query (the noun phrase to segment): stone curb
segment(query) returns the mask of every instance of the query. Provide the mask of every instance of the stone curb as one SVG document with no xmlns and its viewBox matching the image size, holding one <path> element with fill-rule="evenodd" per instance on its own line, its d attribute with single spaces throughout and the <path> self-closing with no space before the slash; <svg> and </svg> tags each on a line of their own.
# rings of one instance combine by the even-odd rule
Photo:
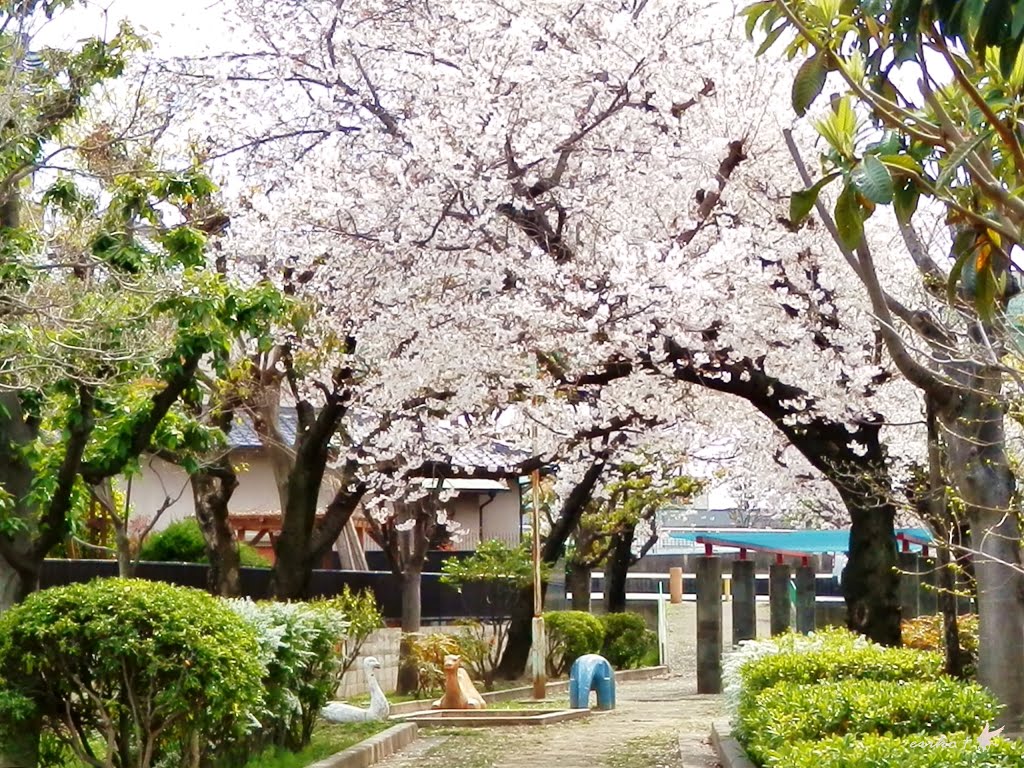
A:
<svg viewBox="0 0 1024 768">
<path fill-rule="evenodd" d="M 616 680 L 622 682 L 644 680 L 668 674 L 668 666 L 656 666 L 615 672 Z M 482 698 L 487 702 L 496 702 L 532 698 L 532 687 L 527 686 L 497 691 L 481 693 Z M 391 715 L 404 715 L 422 711 L 430 708 L 431 700 L 420 700 L 393 704 L 389 707 Z M 548 694 L 556 694 L 568 691 L 568 681 L 557 681 L 548 683 L 546 690 Z"/>
<path fill-rule="evenodd" d="M 713 723 L 710 737 L 711 743 L 721 764 L 722 768 L 756 768 L 745 751 L 732 735 L 730 726 L 727 720 L 720 720 Z"/>
<path fill-rule="evenodd" d="M 404 723 L 392 727 L 322 760 L 307 766 L 307 768 L 367 768 L 404 748 L 417 738 L 418 726 L 414 723 Z"/>
</svg>

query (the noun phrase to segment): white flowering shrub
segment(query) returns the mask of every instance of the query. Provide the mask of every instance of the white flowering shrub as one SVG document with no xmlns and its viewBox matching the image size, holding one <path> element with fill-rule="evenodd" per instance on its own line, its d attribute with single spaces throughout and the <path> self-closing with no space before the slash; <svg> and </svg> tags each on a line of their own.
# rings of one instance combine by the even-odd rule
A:
<svg viewBox="0 0 1024 768">
<path fill-rule="evenodd" d="M 278 603 L 238 599 L 225 601 L 233 610 L 255 628 L 258 635 L 261 662 L 265 668 L 265 707 L 259 715 L 263 743 L 298 750 L 308 743 L 320 708 L 328 701 L 337 686 L 342 667 L 343 649 L 349 622 L 337 605 L 330 601 Z"/>
</svg>

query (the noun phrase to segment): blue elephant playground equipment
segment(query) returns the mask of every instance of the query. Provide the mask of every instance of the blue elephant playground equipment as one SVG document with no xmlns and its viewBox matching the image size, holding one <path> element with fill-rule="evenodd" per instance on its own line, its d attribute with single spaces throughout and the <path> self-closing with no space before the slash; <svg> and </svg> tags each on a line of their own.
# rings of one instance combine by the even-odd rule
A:
<svg viewBox="0 0 1024 768">
<path fill-rule="evenodd" d="M 569 685 L 570 709 L 588 709 L 590 693 L 594 689 L 597 693 L 597 709 L 606 711 L 615 709 L 615 683 L 614 672 L 608 660 L 597 654 L 586 654 L 576 659 L 571 668 Z"/>
</svg>

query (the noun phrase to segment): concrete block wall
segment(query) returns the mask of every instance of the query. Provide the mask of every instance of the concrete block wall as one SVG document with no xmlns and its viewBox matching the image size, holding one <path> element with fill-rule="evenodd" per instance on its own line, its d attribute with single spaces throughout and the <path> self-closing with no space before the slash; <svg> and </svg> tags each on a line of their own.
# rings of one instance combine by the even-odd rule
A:
<svg viewBox="0 0 1024 768">
<path fill-rule="evenodd" d="M 361 648 L 359 656 L 343 677 L 337 692 L 337 698 L 343 700 L 368 693 L 368 689 L 362 663 L 366 657 L 375 656 L 381 663 L 383 667 L 376 672 L 377 679 L 385 693 L 392 693 L 396 690 L 401 634 L 401 629 L 384 628 L 376 631 L 369 636 Z"/>
<path fill-rule="evenodd" d="M 343 700 L 368 693 L 368 688 L 362 665 L 363 659 L 370 656 L 376 657 L 383 667 L 377 671 L 376 677 L 385 693 L 393 693 L 396 689 L 402 631 L 396 628 L 385 628 L 376 631 L 369 636 L 362 647 L 358 657 L 343 677 L 336 695 L 336 699 Z M 456 625 L 435 625 L 423 627 L 421 631 L 424 635 L 437 633 L 456 634 L 462 629 Z M 489 627 L 487 637 L 491 635 Z"/>
</svg>

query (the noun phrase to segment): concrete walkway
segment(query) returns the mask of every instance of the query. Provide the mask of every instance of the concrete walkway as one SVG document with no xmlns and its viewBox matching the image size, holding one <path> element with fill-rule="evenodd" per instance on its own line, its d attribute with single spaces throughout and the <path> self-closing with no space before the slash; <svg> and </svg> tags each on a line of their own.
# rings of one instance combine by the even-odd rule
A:
<svg viewBox="0 0 1024 768">
<path fill-rule="evenodd" d="M 712 722 L 722 715 L 721 697 L 696 694 L 695 647 L 695 611 L 693 605 L 670 606 L 668 616 L 668 662 L 671 674 L 663 678 L 619 684 L 617 688 L 618 707 L 611 713 L 597 713 L 586 719 L 547 726 L 452 730 L 422 729 L 420 738 L 401 753 L 377 765 L 383 768 L 535 768 L 540 765 L 555 768 L 714 768 L 718 763 L 708 742 Z"/>
<path fill-rule="evenodd" d="M 693 684 L 680 677 L 673 677 L 619 684 L 618 705 L 614 712 L 593 714 L 588 719 L 541 727 L 440 730 L 423 730 L 420 739 L 404 751 L 379 765 L 388 768 L 535 768 L 539 766 L 567 768 L 712 768 L 718 764 L 707 741 L 711 721 L 720 714 L 720 701 L 718 696 L 697 696 Z"/>
</svg>

